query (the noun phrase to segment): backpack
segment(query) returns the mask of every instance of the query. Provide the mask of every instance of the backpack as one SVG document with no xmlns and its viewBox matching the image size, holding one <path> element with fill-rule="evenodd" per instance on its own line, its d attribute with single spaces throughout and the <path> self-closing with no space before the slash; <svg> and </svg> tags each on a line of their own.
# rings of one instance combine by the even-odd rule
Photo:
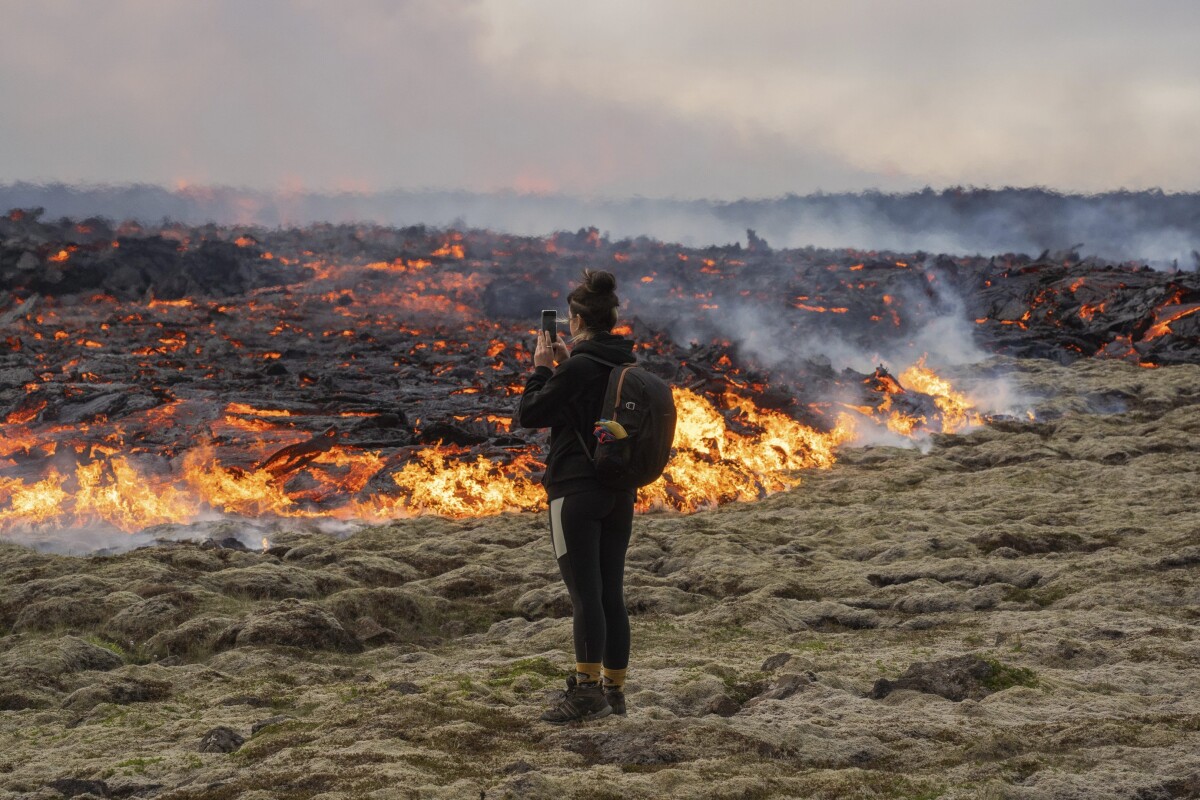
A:
<svg viewBox="0 0 1200 800">
<path fill-rule="evenodd" d="M 577 355 L 611 367 L 600 418 L 595 426 L 596 445 L 594 451 L 589 449 L 582 434 L 576 429 L 575 434 L 584 450 L 591 457 L 600 483 L 610 489 L 621 490 L 635 489 L 650 484 L 661 476 L 669 460 L 676 426 L 676 412 L 671 388 L 666 382 L 635 364 L 617 364 L 586 353 Z"/>
</svg>

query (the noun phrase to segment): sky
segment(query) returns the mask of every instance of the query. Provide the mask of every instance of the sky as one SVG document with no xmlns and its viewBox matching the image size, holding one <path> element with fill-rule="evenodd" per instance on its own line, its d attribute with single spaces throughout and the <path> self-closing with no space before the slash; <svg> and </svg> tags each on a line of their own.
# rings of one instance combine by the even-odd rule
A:
<svg viewBox="0 0 1200 800">
<path fill-rule="evenodd" d="M 1127 188 L 1200 191 L 1200 4 L 1190 0 L 987 0 L 745 0 L 735 3 L 710 0 L 350 0 L 336 4 L 315 0 L 0 0 L 0 181 L 230 186 L 281 191 L 382 191 L 394 189 L 509 190 L 619 198 L 633 196 L 726 199 L 874 189 L 900 191 L 932 186 L 1043 186 L 1082 193 Z"/>
</svg>

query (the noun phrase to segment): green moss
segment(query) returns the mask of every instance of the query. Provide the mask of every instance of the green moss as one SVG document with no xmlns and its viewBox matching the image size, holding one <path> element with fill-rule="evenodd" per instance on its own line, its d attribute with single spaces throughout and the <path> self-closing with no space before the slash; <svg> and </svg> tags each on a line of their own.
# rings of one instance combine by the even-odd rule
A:
<svg viewBox="0 0 1200 800">
<path fill-rule="evenodd" d="M 732 676 L 723 677 L 726 688 L 726 693 L 732 700 L 740 705 L 762 693 L 767 687 L 764 673 L 756 671 L 755 672 Z"/>
<path fill-rule="evenodd" d="M 706 640 L 716 643 L 725 643 L 742 640 L 752 637 L 758 637 L 755 632 L 741 625 L 727 625 L 723 626 L 716 626 L 701 632 Z"/>
<path fill-rule="evenodd" d="M 862 770 L 850 769 L 843 772 L 844 778 L 835 784 L 822 781 L 809 796 L 825 799 L 857 797 L 886 798 L 894 798 L 906 800 L 935 800 L 947 792 L 947 787 L 933 780 L 914 777 L 876 770 Z"/>
<path fill-rule="evenodd" d="M 1045 608 L 1057 601 L 1074 593 L 1074 589 L 1060 585 L 1059 586 L 1045 587 L 1031 589 L 1012 587 L 1005 594 L 1005 601 L 1022 602 L 1032 602 L 1041 607 Z"/>
<path fill-rule="evenodd" d="M 1111 683 L 1102 681 L 1097 683 L 1088 685 L 1083 687 L 1088 691 L 1105 695 L 1111 695 L 1119 693 L 1123 691 L 1121 687 Z"/>
<path fill-rule="evenodd" d="M 153 757 L 147 758 L 135 757 L 119 762 L 113 768 L 123 770 L 123 774 L 128 775 L 140 775 L 145 773 L 148 767 L 166 760 L 162 757 Z"/>
<path fill-rule="evenodd" d="M 260 760 L 281 751 L 310 743 L 317 738 L 316 729 L 320 726 L 316 723 L 292 720 L 284 722 L 264 728 L 253 739 L 231 754 L 231 758 L 242 763 Z"/>
<path fill-rule="evenodd" d="M 993 669 L 993 674 L 982 682 L 985 687 L 994 692 L 998 692 L 1016 686 L 1035 687 L 1039 684 L 1035 673 L 1028 668 L 1007 666 L 995 659 L 984 659 Z"/>
<path fill-rule="evenodd" d="M 519 676 L 528 675 L 533 675 L 551 679 L 560 679 L 565 677 L 565 671 L 544 657 L 521 659 L 506 666 L 492 670 L 486 684 L 493 687 L 508 686 Z"/>
<path fill-rule="evenodd" d="M 112 652 L 128 663 L 132 661 L 130 653 L 119 644 L 115 642 L 105 639 L 97 635 L 90 634 L 83 637 L 83 640 Z"/>
</svg>

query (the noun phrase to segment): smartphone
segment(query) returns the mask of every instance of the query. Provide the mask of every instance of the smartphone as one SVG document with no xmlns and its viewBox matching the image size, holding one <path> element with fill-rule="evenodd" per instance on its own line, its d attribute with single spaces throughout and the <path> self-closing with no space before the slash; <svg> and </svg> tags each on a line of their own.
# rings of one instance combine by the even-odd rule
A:
<svg viewBox="0 0 1200 800">
<path fill-rule="evenodd" d="M 541 325 L 541 329 L 549 333 L 549 338 L 551 342 L 557 341 L 557 329 L 556 310 L 542 310 Z"/>
</svg>

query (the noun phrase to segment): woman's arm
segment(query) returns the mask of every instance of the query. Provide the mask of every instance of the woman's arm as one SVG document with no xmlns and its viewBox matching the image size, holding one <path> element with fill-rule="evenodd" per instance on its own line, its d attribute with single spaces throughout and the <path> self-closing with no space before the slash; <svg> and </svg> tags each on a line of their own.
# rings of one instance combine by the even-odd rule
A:
<svg viewBox="0 0 1200 800">
<path fill-rule="evenodd" d="M 541 333 L 535 356 L 536 368 L 527 380 L 518 411 L 518 426 L 530 428 L 541 428 L 570 423 L 571 419 L 568 408 L 578 393 L 579 383 L 569 362 L 565 360 L 568 354 L 565 347 L 558 342 L 556 347 L 543 340 L 545 335 Z M 548 364 L 558 355 L 564 359 L 557 370 L 552 370 Z"/>
</svg>

